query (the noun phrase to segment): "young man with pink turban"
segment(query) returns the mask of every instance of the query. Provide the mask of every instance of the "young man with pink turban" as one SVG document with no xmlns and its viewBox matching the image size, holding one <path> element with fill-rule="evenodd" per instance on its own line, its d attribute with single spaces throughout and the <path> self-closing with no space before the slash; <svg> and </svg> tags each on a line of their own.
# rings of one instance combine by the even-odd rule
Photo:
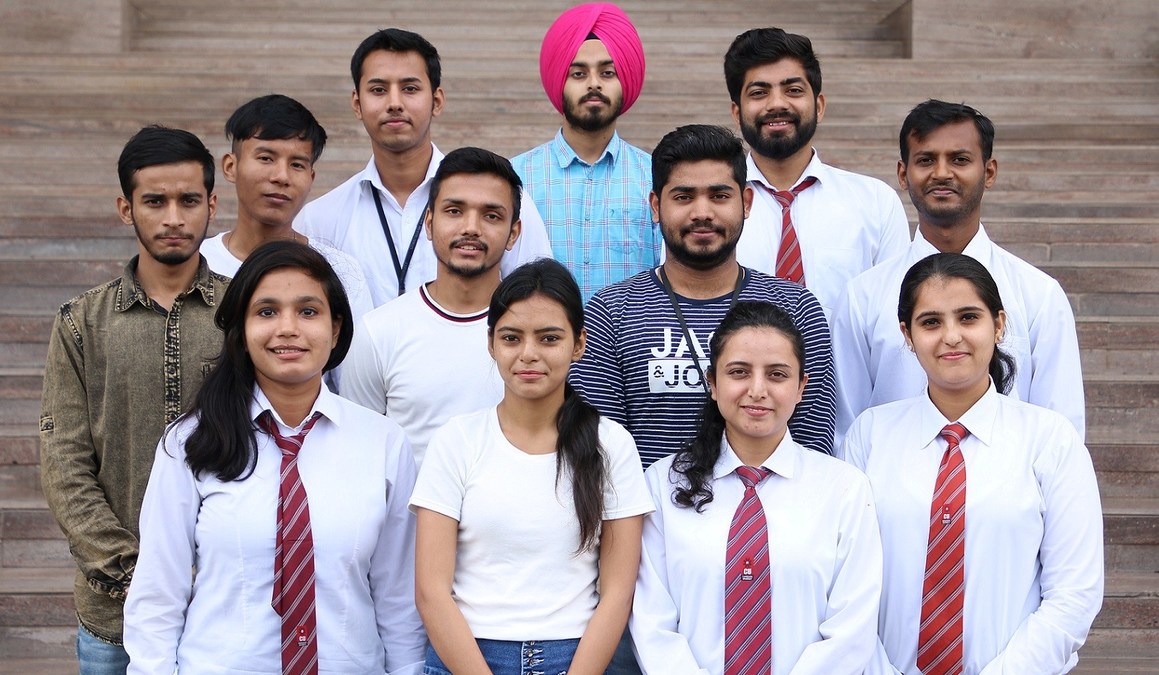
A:
<svg viewBox="0 0 1159 675">
<path fill-rule="evenodd" d="M 541 81 L 550 101 L 565 119 L 554 139 L 516 157 L 512 162 L 544 218 L 555 258 L 566 264 L 579 283 L 585 301 L 599 289 L 659 265 L 661 240 L 658 227 L 651 221 L 648 198 L 651 180 L 650 154 L 625 142 L 616 131 L 616 120 L 636 102 L 644 81 L 645 61 L 640 38 L 629 18 L 619 7 L 609 3 L 588 3 L 566 10 L 548 29 L 540 50 Z"/>
</svg>

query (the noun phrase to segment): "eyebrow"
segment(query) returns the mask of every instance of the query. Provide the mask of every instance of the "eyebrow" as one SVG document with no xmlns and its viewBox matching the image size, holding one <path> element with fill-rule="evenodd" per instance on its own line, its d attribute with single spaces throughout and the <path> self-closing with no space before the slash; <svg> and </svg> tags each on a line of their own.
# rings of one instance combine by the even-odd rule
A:
<svg viewBox="0 0 1159 675">
<path fill-rule="evenodd" d="M 423 82 L 422 78 L 417 76 L 407 76 L 398 79 L 398 82 L 408 84 L 419 83 Z M 373 84 L 389 84 L 390 80 L 383 78 L 370 78 L 366 81 L 368 85 Z"/>
<path fill-rule="evenodd" d="M 614 61 L 610 59 L 598 61 L 595 65 L 597 67 L 614 66 Z M 588 67 L 590 64 L 586 62 L 577 61 L 573 61 L 569 66 L 573 68 L 578 67 Z"/>
<path fill-rule="evenodd" d="M 534 329 L 532 332 L 540 334 L 544 333 L 559 332 L 564 332 L 565 328 L 554 326 L 545 327 Z M 496 330 L 496 332 L 504 332 L 517 333 L 521 334 L 526 332 L 522 329 L 510 326 L 499 326 Z"/>
<path fill-rule="evenodd" d="M 739 188 L 730 184 L 725 183 L 723 184 L 714 184 L 707 186 L 703 189 L 709 192 L 735 192 Z M 691 193 L 701 189 L 700 186 L 695 186 L 677 185 L 668 189 L 667 192 L 672 193 Z"/>
<path fill-rule="evenodd" d="M 276 155 L 280 154 L 278 150 L 270 146 L 262 145 L 258 145 L 253 148 L 253 153 L 258 153 L 263 152 Z M 310 161 L 310 156 L 307 154 L 290 154 L 291 159 Z M 281 139 L 285 141 L 289 139 Z"/>
<path fill-rule="evenodd" d="M 954 309 L 949 312 L 951 314 L 959 314 L 965 312 L 987 312 L 989 311 L 979 306 L 968 305 Z M 929 310 L 920 313 L 915 317 L 919 319 L 929 316 L 935 317 L 940 316 L 946 313 L 937 310 Z"/>
<path fill-rule="evenodd" d="M 503 213 L 507 213 L 507 206 L 501 203 L 495 202 L 486 202 L 481 205 L 484 210 L 489 210 L 498 211 Z M 468 206 L 472 205 L 466 200 L 453 198 L 445 198 L 439 201 L 441 205 L 460 206 Z"/>
<path fill-rule="evenodd" d="M 784 86 L 791 84 L 804 83 L 805 79 L 799 76 L 794 76 L 783 79 L 777 85 Z M 746 87 L 746 89 L 756 87 L 770 88 L 774 85 L 766 81 L 752 81 Z"/>
<path fill-rule="evenodd" d="M 291 304 L 301 304 L 322 303 L 323 301 L 321 297 L 310 295 L 305 295 L 291 299 Z M 251 306 L 264 305 L 277 305 L 282 304 L 281 299 L 272 297 L 255 298 L 250 302 Z"/>
<path fill-rule="evenodd" d="M 140 198 L 143 200 L 148 199 L 162 199 L 167 198 L 167 194 L 163 192 L 145 192 L 140 194 Z M 179 194 L 179 198 L 184 199 L 193 197 L 199 199 L 203 197 L 203 193 L 194 191 L 187 191 Z"/>
<path fill-rule="evenodd" d="M 736 360 L 725 363 L 725 367 L 732 366 L 742 366 L 751 368 L 754 367 L 752 363 L 740 360 Z M 768 368 L 787 368 L 791 369 L 795 367 L 790 364 L 777 362 L 779 363 L 773 363 L 765 364 L 761 367 Z"/>
</svg>

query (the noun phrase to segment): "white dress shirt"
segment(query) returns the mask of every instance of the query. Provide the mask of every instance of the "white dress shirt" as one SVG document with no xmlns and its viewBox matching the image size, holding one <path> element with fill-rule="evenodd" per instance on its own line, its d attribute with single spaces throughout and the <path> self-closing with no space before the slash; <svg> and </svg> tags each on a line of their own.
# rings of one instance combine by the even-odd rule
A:
<svg viewBox="0 0 1159 675">
<path fill-rule="evenodd" d="M 370 189 L 378 190 L 384 213 L 390 228 L 400 266 L 404 261 L 416 228 L 420 228 L 419 237 L 405 280 L 406 289 L 412 289 L 436 277 L 437 261 L 433 247 L 421 225 L 429 198 L 431 181 L 444 155 L 432 145 L 433 154 L 424 179 L 401 205 L 383 185 L 373 158 L 363 170 L 329 192 L 306 205 L 295 219 L 294 228 L 312 239 L 317 238 L 350 254 L 360 262 L 369 284 L 374 306 L 380 306 L 398 295 L 398 278 Z M 505 253 L 500 265 L 504 276 L 524 262 L 543 257 L 551 257 L 552 249 L 544 224 L 529 193 L 523 190 L 520 216 L 522 223 L 521 232 L 511 251 Z"/>
<path fill-rule="evenodd" d="M 799 193 L 789 210 L 801 249 L 806 285 L 816 296 L 830 320 L 848 281 L 862 272 L 887 259 L 904 252 L 910 240 L 910 231 L 905 211 L 896 192 L 881 180 L 825 165 L 816 151 L 800 178 L 815 177 L 818 182 Z M 781 237 L 782 208 L 767 189 L 790 190 L 793 185 L 773 186 L 765 179 L 750 154 L 747 160 L 749 185 L 754 191 L 753 205 L 737 246 L 737 260 L 741 264 L 774 276 Z"/>
<path fill-rule="evenodd" d="M 787 436 L 763 465 L 774 472 L 756 487 L 767 519 L 772 575 L 772 674 L 860 674 L 873 654 L 881 579 L 882 553 L 871 489 L 864 475 L 832 457 L 802 447 Z M 645 518 L 641 564 L 629 626 L 640 665 L 647 675 L 721 674 L 724 663 L 724 596 L 726 549 L 731 520 L 745 490 L 734 470 L 742 464 L 724 439 L 713 474 L 713 498 L 701 512 L 674 504 L 670 470 L 675 454 L 654 463 L 644 474 L 657 511 Z"/>
<path fill-rule="evenodd" d="M 1011 396 L 1059 412 L 1069 419 L 1083 438 L 1085 431 L 1085 406 L 1079 349 L 1073 311 L 1060 285 L 1055 279 L 991 242 L 982 226 L 963 252 L 982 263 L 995 279 L 1007 316 L 1001 348 L 1015 359 L 1017 366 Z M 858 414 L 876 405 L 923 394 L 927 379 L 916 357 L 906 349 L 897 316 L 901 279 L 914 263 L 939 251 L 918 233 L 905 254 L 894 258 L 857 277 L 849 285 L 842 304 L 831 320 L 833 347 L 837 381 L 837 445 Z"/>
<path fill-rule="evenodd" d="M 919 674 L 916 663 L 931 502 L 939 466 L 947 444 L 938 435 L 950 421 L 959 421 L 970 433 L 960 444 L 966 467 L 966 538 L 964 616 L 964 675 L 1057 674 L 1070 670 L 1101 605 L 1103 592 L 1103 532 L 1099 494 L 1090 456 L 1072 425 L 1058 413 L 998 394 L 994 386 L 958 420 L 947 420 L 925 395 L 872 408 L 861 415 L 848 433 L 843 451 L 847 460 L 868 474 L 876 500 L 885 562 L 879 631 L 881 641 L 874 666 L 865 672 Z"/>
<path fill-rule="evenodd" d="M 223 482 L 209 473 L 195 478 L 185 461 L 185 443 L 196 422 L 184 417 L 168 430 L 158 448 L 142 510 L 140 554 L 125 609 L 125 646 L 131 658 L 129 673 L 155 675 L 162 673 L 281 673 L 280 618 L 271 607 L 281 452 L 267 433 L 256 431 L 257 457 L 253 473 L 243 480 Z M 312 409 L 323 415 L 305 439 L 297 464 L 308 496 L 314 548 L 319 665 L 321 672 L 360 673 L 420 673 L 427 639 L 414 603 L 414 517 L 405 508 L 416 476 L 405 435 L 394 422 L 334 395 L 323 387 Z M 257 387 L 250 411 L 254 419 L 272 406 Z M 283 435 L 293 435 L 301 429 L 288 428 L 274 413 Z"/>
</svg>

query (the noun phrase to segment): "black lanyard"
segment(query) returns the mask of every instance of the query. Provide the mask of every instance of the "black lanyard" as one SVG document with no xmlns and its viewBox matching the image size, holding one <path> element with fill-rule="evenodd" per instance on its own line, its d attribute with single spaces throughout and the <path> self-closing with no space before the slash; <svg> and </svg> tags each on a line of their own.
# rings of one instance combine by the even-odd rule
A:
<svg viewBox="0 0 1159 675">
<path fill-rule="evenodd" d="M 400 265 L 398 253 L 384 211 L 377 189 L 372 184 L 370 187 L 381 225 L 387 241 L 397 279 L 398 295 L 402 296 L 405 292 L 405 279 L 414 254 L 422 227 L 423 221 L 421 217 L 415 227 L 405 258 Z"/>
<path fill-rule="evenodd" d="M 673 289 L 669 281 L 662 265 L 658 269 L 658 274 L 671 305 L 674 310 L 692 357 L 693 362 L 700 376 L 702 386 L 707 394 L 709 392 L 706 375 L 697 356 L 697 346 L 692 339 L 689 328 Z M 738 273 L 735 287 L 731 296 L 728 309 L 731 310 L 737 301 L 741 290 L 745 274 L 744 267 L 738 264 Z"/>
</svg>

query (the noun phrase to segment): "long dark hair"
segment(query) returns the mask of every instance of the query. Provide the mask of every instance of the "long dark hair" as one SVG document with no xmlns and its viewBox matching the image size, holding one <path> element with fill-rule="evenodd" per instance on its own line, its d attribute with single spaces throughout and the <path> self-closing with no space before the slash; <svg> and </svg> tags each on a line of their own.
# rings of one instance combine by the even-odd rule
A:
<svg viewBox="0 0 1159 675">
<path fill-rule="evenodd" d="M 208 471 L 222 481 L 244 480 L 251 474 L 256 463 L 255 423 L 250 416 L 250 404 L 255 384 L 254 366 L 246 347 L 245 325 L 248 306 L 261 279 L 271 271 L 288 268 L 299 270 L 321 283 L 329 304 L 332 320 L 340 322 L 338 340 L 323 370 L 328 371 L 341 363 L 349 348 L 353 334 L 352 312 L 342 284 L 324 256 L 306 245 L 289 241 L 276 241 L 261 245 L 243 262 L 224 295 L 215 315 L 215 323 L 224 333 L 222 349 L 196 396 L 188 415 L 197 420 L 197 425 L 185 443 L 186 463 L 197 477 Z"/>
<path fill-rule="evenodd" d="M 556 417 L 557 484 L 565 467 L 571 472 L 574 505 L 580 529 L 579 551 L 595 548 L 603 514 L 603 497 L 607 474 L 605 453 L 600 443 L 598 431 L 600 417 L 598 411 L 576 393 L 569 383 L 565 383 L 564 401 Z M 493 336 L 496 324 L 514 303 L 539 294 L 560 304 L 569 320 L 574 336 L 578 339 L 584 328 L 584 314 L 580 290 L 570 272 L 561 264 L 551 259 L 539 259 L 520 266 L 502 281 L 493 294 L 487 319 L 489 336 Z"/>
<path fill-rule="evenodd" d="M 957 253 L 937 253 L 920 260 L 910 268 L 903 279 L 899 295 L 898 318 L 908 331 L 912 331 L 912 317 L 920 287 L 930 279 L 961 279 L 970 283 L 995 320 L 1004 309 L 996 283 L 986 268 L 979 262 L 969 256 Z M 1014 358 L 995 345 L 989 366 L 989 374 L 999 392 L 1007 395 L 1013 386 L 1016 370 L 1016 362 Z"/>
<path fill-rule="evenodd" d="M 695 508 L 700 513 L 713 498 L 712 481 L 714 467 L 720 456 L 722 439 L 726 424 L 716 401 L 708 396 L 700 412 L 696 433 L 675 456 L 669 475 L 675 485 L 673 500 L 678 506 Z M 724 317 L 710 340 L 710 363 L 707 374 L 715 376 L 718 360 L 729 340 L 744 328 L 772 329 L 784 335 L 790 342 L 799 365 L 799 377 L 804 378 L 805 349 L 803 337 L 788 313 L 774 304 L 763 301 L 744 301 L 736 303 Z"/>
</svg>

